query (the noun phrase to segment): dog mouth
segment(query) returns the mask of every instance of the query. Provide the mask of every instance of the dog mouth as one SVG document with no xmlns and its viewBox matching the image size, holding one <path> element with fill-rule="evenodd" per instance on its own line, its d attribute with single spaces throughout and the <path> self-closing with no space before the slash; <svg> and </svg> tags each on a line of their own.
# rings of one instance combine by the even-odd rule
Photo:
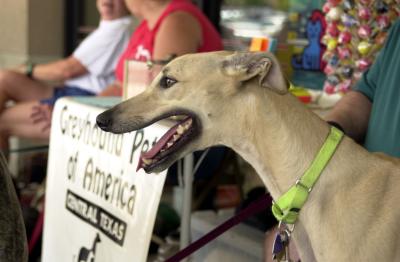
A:
<svg viewBox="0 0 400 262">
<path fill-rule="evenodd" d="M 174 119 L 179 119 L 177 124 L 176 124 L 165 133 L 149 151 L 142 153 L 139 159 L 137 170 L 143 168 L 146 173 L 159 172 L 170 166 L 176 159 L 186 146 L 200 134 L 200 124 L 197 117 L 193 115 L 186 114 L 184 115 L 176 115 L 171 118 Z"/>
</svg>

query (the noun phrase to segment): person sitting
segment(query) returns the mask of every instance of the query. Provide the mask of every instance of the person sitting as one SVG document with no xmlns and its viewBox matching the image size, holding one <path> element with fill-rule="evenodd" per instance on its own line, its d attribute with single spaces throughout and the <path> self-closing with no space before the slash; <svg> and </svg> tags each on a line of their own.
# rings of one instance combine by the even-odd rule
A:
<svg viewBox="0 0 400 262">
<path fill-rule="evenodd" d="M 223 49 L 222 41 L 220 35 L 211 23 L 199 9 L 188 0 L 126 0 L 127 7 L 133 15 L 142 18 L 142 21 L 132 36 L 126 49 L 120 58 L 116 70 L 116 81 L 100 94 L 105 96 L 110 95 L 120 96 L 122 93 L 122 85 L 124 74 L 124 64 L 127 59 L 146 62 L 150 60 L 163 60 L 167 59 L 173 55 L 178 56 L 189 53 L 217 51 Z"/>
<path fill-rule="evenodd" d="M 122 85 L 124 78 L 124 66 L 126 60 L 132 60 L 145 62 L 152 61 L 160 61 L 164 62 L 172 57 L 192 53 L 218 51 L 223 49 L 222 40 L 218 32 L 201 10 L 188 0 L 126 0 L 127 7 L 133 15 L 143 19 L 133 34 L 128 45 L 121 57 L 116 68 L 116 81 L 102 92 L 100 95 L 105 96 L 122 96 Z M 196 178 L 207 178 L 219 167 L 226 152 L 226 147 L 213 147 L 205 156 L 197 173 L 195 174 Z M 169 169 L 168 174 L 171 183 L 175 183 L 177 179 L 177 165 L 175 164 Z M 195 163 L 202 158 L 203 151 L 198 151 L 194 156 Z"/>
<path fill-rule="evenodd" d="M 49 123 L 45 121 L 36 121 L 37 115 L 41 110 L 43 104 L 52 106 L 59 97 L 79 95 L 96 95 L 114 81 L 114 70 L 119 57 L 129 41 L 131 30 L 131 17 L 123 0 L 97 0 L 96 6 L 100 14 L 100 22 L 98 28 L 87 37 L 69 57 L 49 63 L 36 65 L 30 64 L 19 66 L 18 68 L 0 71 L 0 149 L 8 150 L 8 138 L 12 135 L 25 138 L 48 140 L 49 136 Z M 45 82 L 63 82 L 62 86 L 52 86 Z M 15 105 L 7 106 L 8 101 L 13 101 Z"/>
</svg>

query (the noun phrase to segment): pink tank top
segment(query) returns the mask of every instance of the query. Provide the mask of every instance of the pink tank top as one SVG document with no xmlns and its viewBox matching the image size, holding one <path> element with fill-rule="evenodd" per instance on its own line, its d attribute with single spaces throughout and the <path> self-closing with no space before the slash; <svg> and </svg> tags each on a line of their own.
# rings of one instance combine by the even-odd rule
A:
<svg viewBox="0 0 400 262">
<path fill-rule="evenodd" d="M 197 19 L 201 27 L 203 44 L 196 50 L 199 52 L 206 52 L 222 50 L 223 46 L 222 41 L 219 34 L 214 27 L 202 12 L 193 4 L 187 0 L 172 0 L 161 15 L 153 29 L 149 29 L 147 25 L 147 21 L 143 21 L 137 28 L 131 37 L 129 44 L 120 58 L 117 65 L 115 74 L 117 79 L 122 83 L 124 70 L 124 61 L 127 59 L 132 59 L 140 61 L 146 61 L 152 58 L 155 38 L 159 28 L 165 18 L 170 14 L 176 11 L 187 12 Z"/>
</svg>

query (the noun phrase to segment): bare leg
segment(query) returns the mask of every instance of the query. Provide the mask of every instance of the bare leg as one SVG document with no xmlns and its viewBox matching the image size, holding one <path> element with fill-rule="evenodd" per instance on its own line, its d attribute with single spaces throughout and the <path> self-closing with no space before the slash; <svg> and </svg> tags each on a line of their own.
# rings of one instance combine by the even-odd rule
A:
<svg viewBox="0 0 400 262">
<path fill-rule="evenodd" d="M 8 143 L 8 139 L 11 135 L 20 137 L 24 138 L 45 140 L 46 141 L 48 140 L 50 131 L 49 127 L 46 122 L 42 122 L 36 123 L 32 117 L 33 109 L 40 103 L 37 101 L 30 102 L 23 102 L 10 107 L 6 108 L 0 116 L 0 148 L 7 149 Z"/>
<path fill-rule="evenodd" d="M 122 94 L 122 88 L 119 84 L 115 83 L 111 85 L 110 85 L 97 95 L 100 96 L 121 96 Z"/>
<path fill-rule="evenodd" d="M 23 74 L 7 70 L 0 70 L 0 149 L 8 149 L 8 137 L 12 134 L 20 134 L 29 135 L 30 132 L 32 137 L 47 135 L 43 133 L 42 134 L 34 133 L 38 130 L 30 130 L 31 126 L 29 126 L 30 120 L 30 112 L 29 108 L 23 106 L 19 108 L 12 109 L 12 108 L 5 109 L 5 106 L 8 101 L 13 101 L 16 103 L 28 101 L 33 101 L 45 98 L 51 97 L 53 90 L 54 89 L 41 82 L 33 80 Z"/>
<path fill-rule="evenodd" d="M 17 102 L 38 100 L 50 97 L 52 93 L 53 88 L 48 86 L 41 82 L 33 80 L 29 78 L 23 74 L 12 71 L 0 70 L 0 114 L 5 107 L 5 103 L 11 100 Z"/>
</svg>

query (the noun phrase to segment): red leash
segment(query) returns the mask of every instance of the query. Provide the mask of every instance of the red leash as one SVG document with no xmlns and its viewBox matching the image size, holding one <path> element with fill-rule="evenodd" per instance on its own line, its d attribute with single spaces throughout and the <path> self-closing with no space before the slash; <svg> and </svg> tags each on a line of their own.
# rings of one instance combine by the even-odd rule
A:
<svg viewBox="0 0 400 262">
<path fill-rule="evenodd" d="M 234 216 L 229 219 L 205 235 L 189 245 L 171 257 L 166 260 L 166 262 L 176 262 L 180 261 L 193 253 L 225 232 L 234 226 L 240 223 L 252 215 L 260 212 L 271 206 L 271 198 L 269 194 L 266 194 L 254 202 Z"/>
</svg>

